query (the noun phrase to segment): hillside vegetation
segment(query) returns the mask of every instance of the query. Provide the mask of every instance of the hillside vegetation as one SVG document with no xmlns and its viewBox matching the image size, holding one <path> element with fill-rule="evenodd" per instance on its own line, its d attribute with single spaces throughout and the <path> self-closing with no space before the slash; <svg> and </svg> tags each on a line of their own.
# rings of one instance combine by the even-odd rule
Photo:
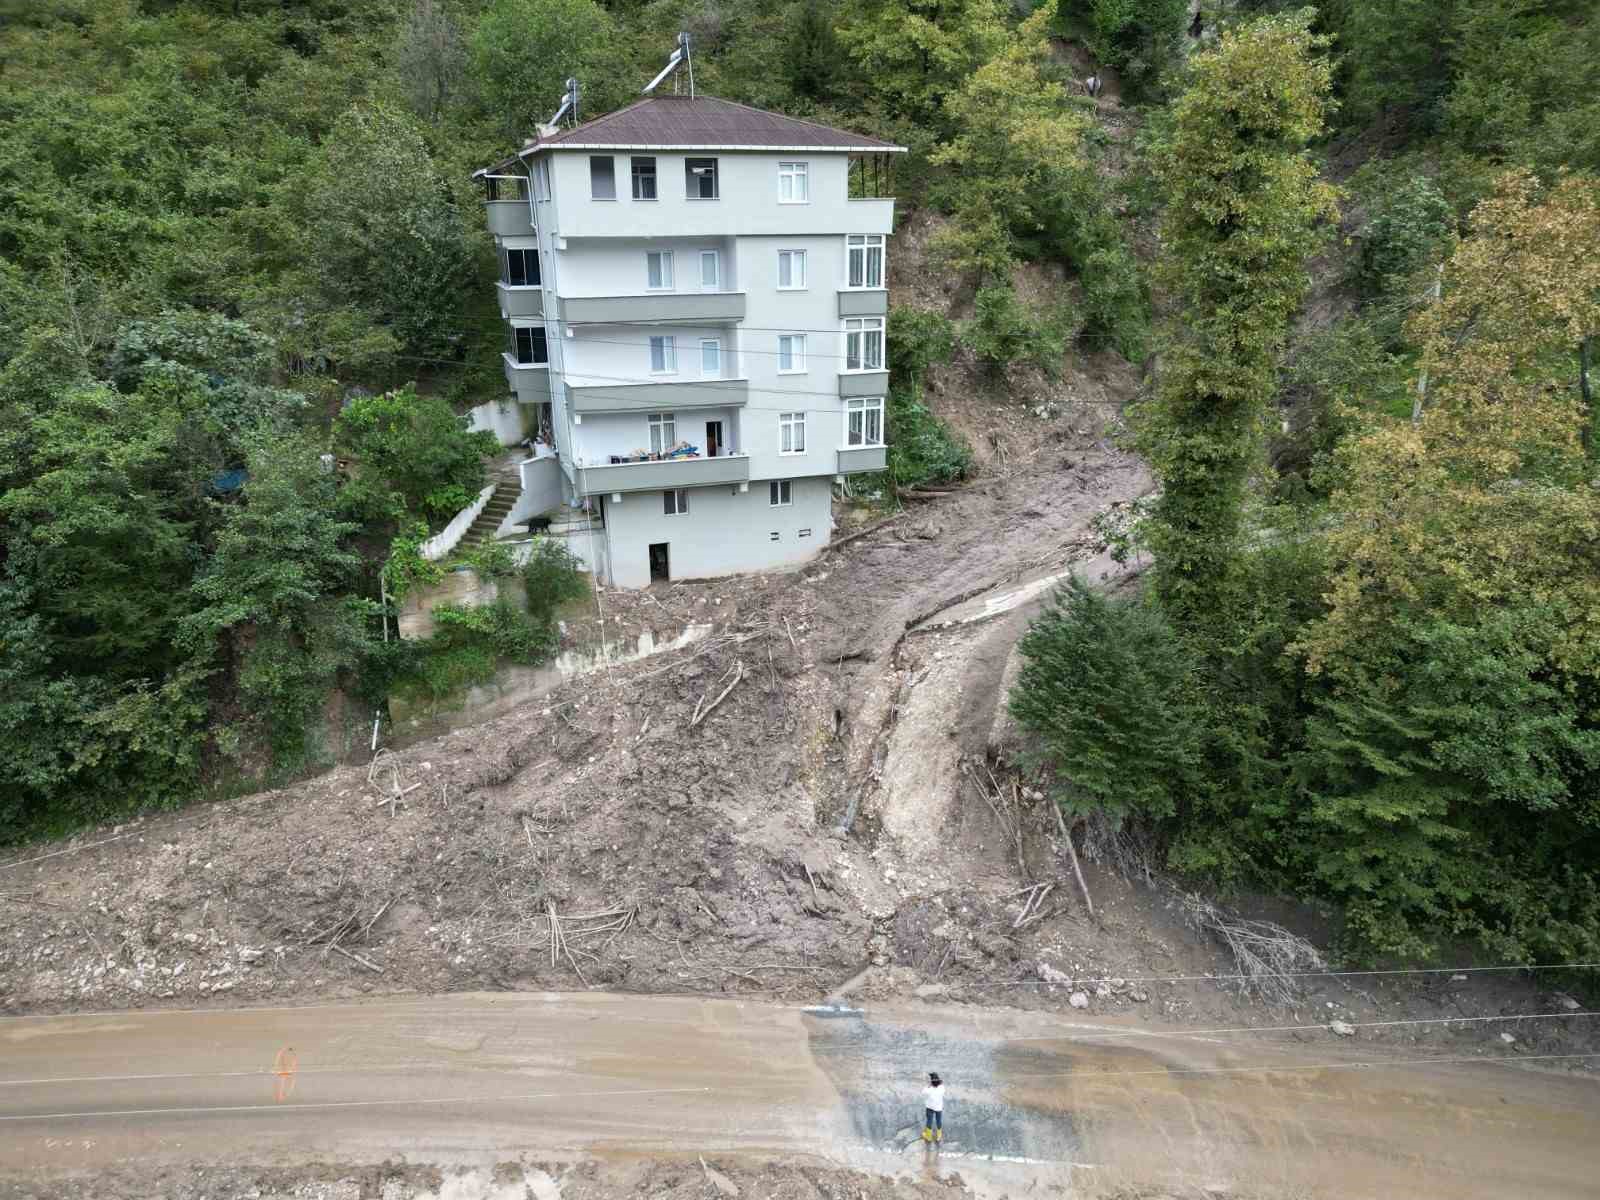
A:
<svg viewBox="0 0 1600 1200">
<path fill-rule="evenodd" d="M 930 259 L 958 285 L 959 305 L 893 311 L 888 493 L 966 474 L 973 460 L 921 393 L 929 368 L 956 355 L 1002 394 L 1018 371 L 1050 377 L 1075 355 L 1114 354 L 1150 369 L 1127 433 L 1160 475 L 1162 492 L 1127 535 L 1155 558 L 1144 596 L 1116 602 L 1070 592 L 1030 634 L 1014 704 L 1058 800 L 1078 818 L 1144 825 L 1177 871 L 1225 886 L 1272 888 L 1336 907 L 1351 954 L 1423 954 L 1462 938 L 1519 961 L 1600 953 L 1600 516 L 1589 364 L 1600 313 L 1600 103 L 1593 86 L 1600 20 L 1578 0 L 1333 1 L 1317 9 L 1257 0 L 1190 7 L 1170 0 L 1056 0 L 1023 14 L 997 0 L 654 0 L 69 0 L 5 8 L 0 62 L 0 841 L 304 773 L 327 761 L 342 703 L 368 715 L 396 688 L 435 690 L 551 648 L 550 610 L 453 622 L 437 647 L 385 641 L 377 597 L 426 580 L 416 547 L 482 485 L 484 444 L 455 414 L 502 393 L 492 253 L 468 175 L 516 146 L 580 78 L 585 116 L 627 103 L 688 28 L 700 91 L 888 137 L 910 149 L 894 166 L 900 206 L 939 214 Z M 1078 54 L 1104 69 L 1109 96 L 1092 101 L 1067 66 Z M 1022 267 L 1043 262 L 1063 287 L 1019 289 Z M 1104 116 L 1116 104 L 1138 131 L 1114 147 Z"/>
</svg>

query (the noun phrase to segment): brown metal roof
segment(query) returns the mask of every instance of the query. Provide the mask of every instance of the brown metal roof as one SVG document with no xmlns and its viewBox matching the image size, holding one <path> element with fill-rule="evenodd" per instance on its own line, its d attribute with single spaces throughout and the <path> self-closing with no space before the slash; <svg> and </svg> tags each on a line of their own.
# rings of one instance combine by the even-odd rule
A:
<svg viewBox="0 0 1600 1200">
<path fill-rule="evenodd" d="M 904 149 L 881 140 L 715 98 L 665 95 L 646 97 L 625 108 L 549 136 L 524 149 L 524 155 L 542 149 L 618 147 L 743 148 L 826 148 L 888 152 Z"/>
</svg>

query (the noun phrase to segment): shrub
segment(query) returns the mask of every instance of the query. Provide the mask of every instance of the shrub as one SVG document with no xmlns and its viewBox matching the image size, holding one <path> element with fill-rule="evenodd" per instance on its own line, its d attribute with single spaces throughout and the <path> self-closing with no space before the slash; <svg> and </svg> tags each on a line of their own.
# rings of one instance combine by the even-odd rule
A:
<svg viewBox="0 0 1600 1200">
<path fill-rule="evenodd" d="M 579 561 L 565 546 L 549 538 L 535 539 L 530 556 L 523 569 L 523 581 L 530 615 L 536 619 L 550 622 L 558 605 L 583 597 L 588 590 Z"/>
<path fill-rule="evenodd" d="M 1041 311 L 1031 309 L 1020 301 L 1011 285 L 997 284 L 980 289 L 975 300 L 975 317 L 961 326 L 961 340 L 983 362 L 993 370 L 999 370 L 1014 362 L 1022 361 L 1036 366 L 1053 376 L 1059 374 L 1062 359 L 1078 328 L 1077 318 L 1070 305 L 1062 302 Z"/>
<path fill-rule="evenodd" d="M 439 397 L 418 395 L 410 385 L 398 391 L 352 399 L 337 417 L 333 429 L 335 446 L 358 462 L 355 476 L 345 485 L 341 499 L 347 509 L 371 521 L 399 520 L 406 514 L 429 517 L 442 526 L 483 488 L 486 478 L 483 458 L 499 449 L 495 436 L 485 431 L 469 432 L 464 421 Z"/>
<path fill-rule="evenodd" d="M 929 484 L 954 482 L 965 477 L 972 467 L 971 450 L 908 391 L 897 388 L 891 391 L 888 401 L 889 445 L 887 455 L 887 471 L 895 486 L 913 488 Z"/>
</svg>

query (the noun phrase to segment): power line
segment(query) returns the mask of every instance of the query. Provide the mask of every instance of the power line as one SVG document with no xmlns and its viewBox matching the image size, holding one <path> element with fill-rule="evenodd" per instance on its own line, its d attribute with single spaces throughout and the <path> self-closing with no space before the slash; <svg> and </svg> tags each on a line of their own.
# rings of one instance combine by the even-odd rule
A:
<svg viewBox="0 0 1600 1200">
<path fill-rule="evenodd" d="M 1128 977 L 1074 978 L 1067 982 L 1055 982 L 1044 980 L 1020 980 L 988 985 L 998 987 L 1033 986 L 1073 986 L 1103 984 L 1178 982 L 1228 982 L 1272 978 L 1283 979 L 1478 973 L 1485 972 L 1600 969 L 1600 962 L 1576 962 L 1571 963 L 1517 964 L 1432 968 L 1404 968 L 1327 971 L 1271 972 Z"/>
<path fill-rule="evenodd" d="M 1445 1024 L 1463 1024 L 1505 1021 L 1584 1018 L 1600 1016 L 1600 1011 L 1576 1011 L 1578 1012 L 1536 1013 L 1467 1017 L 1404 1019 L 1363 1022 L 1341 1022 L 1351 1028 L 1377 1028 Z M 1182 1035 L 1189 1038 L 1244 1033 L 1274 1033 L 1322 1030 L 1330 1028 L 1331 1021 L 1311 1024 L 1185 1030 Z M 1079 1040 L 1082 1035 L 1062 1034 L 1058 1035 L 1026 1035 L 999 1039 L 1005 1042 L 1065 1041 Z M 1096 1032 L 1095 1037 L 1124 1037 L 1179 1036 L 1144 1030 Z"/>
</svg>

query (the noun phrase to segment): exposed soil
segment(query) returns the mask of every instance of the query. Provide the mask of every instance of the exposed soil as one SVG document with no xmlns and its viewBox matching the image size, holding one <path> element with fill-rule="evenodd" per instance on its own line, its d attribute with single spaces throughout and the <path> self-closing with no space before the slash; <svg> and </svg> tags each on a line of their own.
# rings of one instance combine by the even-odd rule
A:
<svg viewBox="0 0 1600 1200">
<path fill-rule="evenodd" d="M 325 1164 L 291 1168 L 213 1167 L 170 1170 L 153 1179 L 147 1170 L 107 1171 L 85 1176 L 61 1174 L 18 1185 L 17 1200 L 143 1200 L 157 1193 L 168 1200 L 634 1200 L 643 1196 L 655 1200 L 831 1200 L 970 1200 L 975 1195 L 956 1171 L 930 1169 L 915 1178 L 891 1178 L 790 1157 L 774 1159 L 720 1156 L 671 1158 L 590 1160 L 579 1162 L 502 1162 L 491 1168 L 468 1167 L 444 1169 L 395 1163 L 368 1168 Z M 1102 1200 L 1178 1200 L 1174 1192 L 1114 1189 L 1080 1194 Z M 1207 1188 L 1209 1200 L 1229 1200 L 1230 1194 Z"/>
</svg>

